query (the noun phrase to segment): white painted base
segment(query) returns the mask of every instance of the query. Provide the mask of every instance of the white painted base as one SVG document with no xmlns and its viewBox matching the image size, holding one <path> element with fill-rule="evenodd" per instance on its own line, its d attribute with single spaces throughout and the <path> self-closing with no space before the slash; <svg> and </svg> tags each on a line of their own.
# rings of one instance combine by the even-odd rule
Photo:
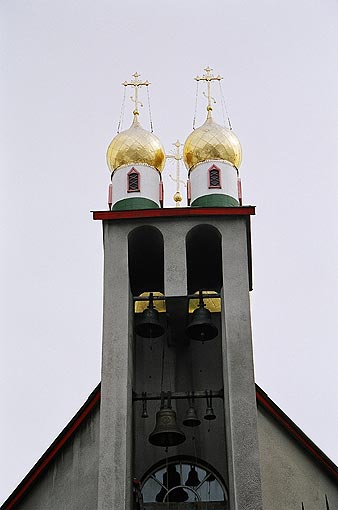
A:
<svg viewBox="0 0 338 510">
<path fill-rule="evenodd" d="M 197 198 L 208 195 L 213 195 L 218 194 L 227 195 L 234 198 L 235 200 L 239 201 L 238 193 L 237 174 L 236 168 L 232 165 L 224 161 L 215 160 L 201 163 L 197 165 L 190 173 L 191 193 L 191 202 L 194 202 Z M 220 178 L 221 188 L 209 188 L 209 168 L 213 165 L 220 169 Z"/>
<path fill-rule="evenodd" d="M 112 205 L 124 199 L 137 198 L 145 198 L 151 200 L 160 206 L 159 195 L 159 191 L 160 175 L 158 171 L 152 167 L 144 164 L 136 164 L 121 167 L 114 171 L 112 179 Z M 128 172 L 134 167 L 140 174 L 140 191 L 128 192 Z"/>
</svg>

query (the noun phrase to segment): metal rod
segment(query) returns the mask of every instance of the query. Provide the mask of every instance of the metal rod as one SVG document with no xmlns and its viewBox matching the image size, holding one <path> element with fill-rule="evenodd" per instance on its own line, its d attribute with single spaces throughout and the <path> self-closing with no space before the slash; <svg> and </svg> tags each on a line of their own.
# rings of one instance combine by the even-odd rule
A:
<svg viewBox="0 0 338 510">
<path fill-rule="evenodd" d="M 171 393 L 171 400 L 188 399 L 189 393 L 193 394 L 194 399 L 205 398 L 207 397 L 207 391 L 198 391 L 194 392 L 175 392 Z M 161 400 L 161 393 L 146 393 L 146 397 L 142 396 L 142 393 L 133 393 L 133 401 L 152 400 Z M 224 394 L 223 389 L 216 391 L 212 391 L 212 398 L 223 398 Z M 210 392 L 209 393 L 210 396 Z"/>
<path fill-rule="evenodd" d="M 221 298 L 221 297 L 220 293 L 209 294 L 201 292 L 203 293 L 201 294 L 204 299 L 211 298 L 211 299 L 216 298 Z M 138 296 L 134 297 L 133 296 L 133 301 L 149 301 L 149 296 L 142 296 L 136 297 Z M 179 297 L 187 297 L 187 299 L 194 299 L 198 300 L 200 296 L 199 294 L 192 294 L 194 295 L 180 296 L 176 296 Z M 163 301 L 167 299 L 166 296 L 162 295 L 164 296 L 153 296 L 153 300 L 161 300 Z"/>
</svg>

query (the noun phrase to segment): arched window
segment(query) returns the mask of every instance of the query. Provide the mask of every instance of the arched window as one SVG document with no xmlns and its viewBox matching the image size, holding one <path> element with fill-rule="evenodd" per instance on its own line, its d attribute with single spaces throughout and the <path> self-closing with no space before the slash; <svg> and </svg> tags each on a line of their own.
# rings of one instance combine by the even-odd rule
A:
<svg viewBox="0 0 338 510">
<path fill-rule="evenodd" d="M 127 177 L 127 189 L 128 193 L 131 192 L 139 192 L 140 190 L 140 174 L 134 167 L 128 172 Z"/>
<path fill-rule="evenodd" d="M 176 508 L 181 507 L 187 510 L 201 508 L 211 510 L 219 509 L 224 510 L 228 509 L 228 500 L 227 491 L 224 484 L 216 473 L 212 471 L 210 467 L 198 462 L 185 458 L 180 459 L 175 458 L 168 459 L 148 473 L 143 481 L 141 489 L 144 509 L 156 510 L 162 508 Z"/>
<path fill-rule="evenodd" d="M 212 165 L 209 169 L 208 172 L 209 188 L 216 188 L 220 189 L 221 187 L 221 174 L 220 169 L 216 165 Z"/>
</svg>

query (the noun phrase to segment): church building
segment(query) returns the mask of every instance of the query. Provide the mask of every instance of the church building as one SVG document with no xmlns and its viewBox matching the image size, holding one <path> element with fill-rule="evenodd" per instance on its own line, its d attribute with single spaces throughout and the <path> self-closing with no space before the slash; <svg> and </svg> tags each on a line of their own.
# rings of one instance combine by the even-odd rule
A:
<svg viewBox="0 0 338 510">
<path fill-rule="evenodd" d="M 129 128 L 114 136 L 107 150 L 107 161 L 111 174 L 108 197 L 108 210 L 93 212 L 93 219 L 102 223 L 104 254 L 104 290 L 101 382 L 78 412 L 2 506 L 5 510 L 338 510 L 338 468 L 255 383 L 254 373 L 249 294 L 252 289 L 251 222 L 256 207 L 243 205 L 239 170 L 242 156 L 241 145 L 230 124 L 226 127 L 214 122 L 211 89 L 222 79 L 206 67 L 204 74 L 195 78 L 197 83 L 204 87 L 207 106 L 205 122 L 188 135 L 180 157 L 178 141 L 177 164 L 183 159 L 188 172 L 186 207 L 180 207 L 182 197 L 178 187 L 175 196 L 177 207 L 163 208 L 165 187 L 162 176 L 167 156 L 159 138 L 141 125 L 139 95 L 151 85 L 135 73 L 132 80 L 122 85 L 133 90 L 134 107 Z"/>
</svg>

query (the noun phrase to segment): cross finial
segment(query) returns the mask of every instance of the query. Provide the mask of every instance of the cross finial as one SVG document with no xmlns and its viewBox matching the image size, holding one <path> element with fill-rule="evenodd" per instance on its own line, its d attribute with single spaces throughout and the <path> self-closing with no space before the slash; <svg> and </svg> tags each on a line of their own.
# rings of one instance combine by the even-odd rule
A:
<svg viewBox="0 0 338 510">
<path fill-rule="evenodd" d="M 208 66 L 204 69 L 205 73 L 201 76 L 197 75 L 195 78 L 196 81 L 206 81 L 207 83 L 207 93 L 204 92 L 205 97 L 206 97 L 208 102 L 207 106 L 208 116 L 210 116 L 213 108 L 212 107 L 212 103 L 216 103 L 216 101 L 211 95 L 211 82 L 214 81 L 219 81 L 223 78 L 219 75 L 215 76 L 212 73 L 213 69 Z"/>
<path fill-rule="evenodd" d="M 183 184 L 183 186 L 187 186 L 186 185 L 184 181 L 180 179 L 180 162 L 183 158 L 183 154 L 180 148 L 184 146 L 183 145 L 178 139 L 176 142 L 172 144 L 176 148 L 173 154 L 170 154 L 165 157 L 170 158 L 176 160 L 176 175 L 174 178 L 170 173 L 170 177 L 176 184 L 176 192 L 173 197 L 173 198 L 176 203 L 176 207 L 180 207 L 180 203 L 182 200 L 182 196 L 180 192 L 180 184 Z"/>
<path fill-rule="evenodd" d="M 133 113 L 135 115 L 139 115 L 139 111 L 138 108 L 139 106 L 143 107 L 143 103 L 138 99 L 138 88 L 144 86 L 149 86 L 150 84 L 149 80 L 143 81 L 138 79 L 141 75 L 137 72 L 135 72 L 131 77 L 135 78 L 130 81 L 125 81 L 121 84 L 125 86 L 125 87 L 130 86 L 134 87 L 134 96 L 130 96 L 130 98 L 135 104 L 134 110 Z"/>
</svg>

